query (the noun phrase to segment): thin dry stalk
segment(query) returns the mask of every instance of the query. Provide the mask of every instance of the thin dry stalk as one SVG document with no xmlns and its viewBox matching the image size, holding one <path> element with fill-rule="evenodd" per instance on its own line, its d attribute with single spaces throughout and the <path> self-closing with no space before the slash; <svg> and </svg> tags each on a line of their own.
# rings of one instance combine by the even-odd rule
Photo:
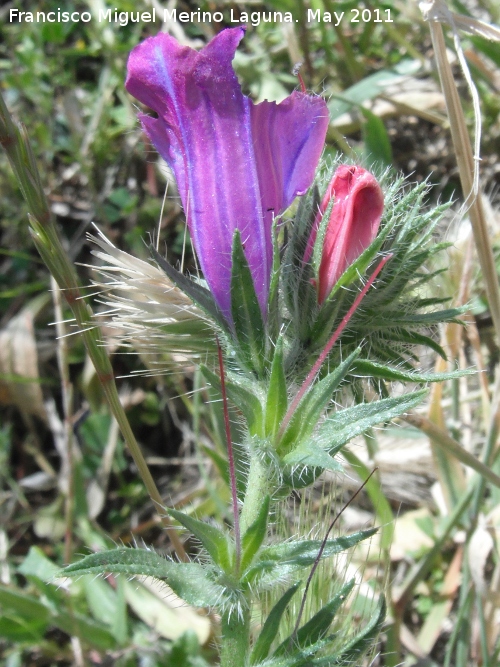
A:
<svg viewBox="0 0 500 667">
<path fill-rule="evenodd" d="M 122 434 L 137 467 L 139 473 L 157 510 L 160 514 L 168 535 L 179 558 L 187 561 L 187 557 L 182 543 L 168 517 L 163 511 L 163 502 L 140 448 L 133 433 L 119 397 L 110 360 L 105 347 L 100 344 L 101 336 L 92 310 L 86 302 L 80 289 L 74 266 L 64 249 L 60 240 L 48 205 L 40 175 L 25 128 L 14 123 L 1 94 L 0 97 L 0 144 L 4 147 L 30 212 L 29 218 L 33 240 L 42 258 L 57 282 L 72 311 L 86 348 L 106 397 L 112 413 L 120 426 Z"/>
<path fill-rule="evenodd" d="M 66 474 L 65 487 L 65 539 L 64 558 L 66 563 L 71 563 L 74 507 L 74 452 L 73 415 L 73 387 L 70 379 L 68 355 L 67 333 L 63 313 L 61 291 L 55 279 L 51 275 L 51 289 L 54 309 L 57 340 L 57 359 L 60 378 L 64 419 L 64 444 L 65 448 L 63 466 L 63 470 Z"/>
<path fill-rule="evenodd" d="M 475 187 L 475 164 L 473 152 L 457 87 L 453 76 L 446 52 L 446 48 L 442 26 L 436 19 L 430 19 L 429 24 L 436 62 L 448 112 L 451 133 L 464 196 L 469 207 L 468 212 L 471 222 L 474 239 L 483 276 L 494 326 L 499 341 L 500 339 L 500 292 L 494 258 L 488 231 L 485 213 L 480 192 Z"/>
</svg>

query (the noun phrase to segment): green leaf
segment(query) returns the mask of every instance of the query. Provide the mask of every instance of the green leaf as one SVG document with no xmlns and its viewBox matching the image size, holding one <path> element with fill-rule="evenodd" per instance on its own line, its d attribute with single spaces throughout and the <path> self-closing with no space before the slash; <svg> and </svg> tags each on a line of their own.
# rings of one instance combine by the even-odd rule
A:
<svg viewBox="0 0 500 667">
<path fill-rule="evenodd" d="M 18 568 L 18 572 L 27 577 L 32 576 L 37 578 L 44 582 L 51 582 L 60 572 L 60 568 L 47 558 L 39 547 L 32 546 L 23 562 Z"/>
<path fill-rule="evenodd" d="M 220 454 L 215 450 L 205 445 L 202 445 L 202 450 L 212 461 L 216 467 L 223 480 L 229 488 L 230 483 L 229 474 L 229 467 L 227 459 Z"/>
<path fill-rule="evenodd" d="M 164 258 L 159 254 L 155 248 L 151 244 L 150 249 L 153 257 L 159 266 L 176 286 L 188 295 L 192 300 L 198 306 L 225 331 L 229 332 L 228 325 L 224 317 L 213 298 L 209 290 L 188 278 L 176 269 Z"/>
<path fill-rule="evenodd" d="M 419 383 L 430 382 L 440 382 L 475 373 L 477 371 L 471 370 L 462 370 L 443 373 L 422 373 L 418 371 L 407 372 L 397 369 L 369 360 L 358 360 L 354 363 L 353 374 L 369 377 L 375 377 L 387 380 Z"/>
<path fill-rule="evenodd" d="M 322 424 L 315 439 L 319 447 L 327 449 L 332 456 L 345 444 L 354 437 L 363 433 L 370 427 L 394 418 L 410 410 L 420 403 L 426 394 L 426 389 L 399 397 L 383 399 L 369 403 L 358 404 L 335 413 Z"/>
<path fill-rule="evenodd" d="M 10 618 L 9 613 L 2 609 L 2 615 L 0 618 L 0 638 L 7 641 L 17 644 L 27 642 L 33 644 L 42 642 L 48 626 L 46 622 L 33 619 L 27 620 L 20 618 Z M 9 667 L 9 661 L 4 663 L 8 667 Z M 16 665 L 22 665 L 19 661 Z"/>
<path fill-rule="evenodd" d="M 447 355 L 443 348 L 434 340 L 430 337 L 416 332 L 412 330 L 408 330 L 398 327 L 394 334 L 389 331 L 384 333 L 384 339 L 387 341 L 393 340 L 397 342 L 404 342 L 409 343 L 414 346 L 420 345 L 428 347 L 433 350 L 447 362 Z"/>
<path fill-rule="evenodd" d="M 377 608 L 369 622 L 363 630 L 338 652 L 335 656 L 327 657 L 316 662 L 319 667 L 332 667 L 357 664 L 362 654 L 372 646 L 375 639 L 378 635 L 384 622 L 386 614 L 386 604 L 384 596 L 381 596 Z"/>
<path fill-rule="evenodd" d="M 409 71 L 415 71 L 415 61 L 407 59 L 392 69 L 384 69 L 366 77 L 345 90 L 341 95 L 333 94 L 328 104 L 330 115 L 330 120 L 333 121 L 345 113 L 351 111 L 352 107 L 361 105 L 364 101 L 369 100 L 381 94 L 386 86 L 394 83 L 402 78 L 403 74 Z"/>
<path fill-rule="evenodd" d="M 256 372 L 258 376 L 262 376 L 264 369 L 266 340 L 265 335 L 265 329 L 260 306 L 256 293 L 251 272 L 243 248 L 239 230 L 235 230 L 233 240 L 231 286 L 231 308 L 236 336 L 242 361 L 247 367 Z"/>
<path fill-rule="evenodd" d="M 392 150 L 390 141 L 384 123 L 382 119 L 369 110 L 361 106 L 359 109 L 365 118 L 365 121 L 362 126 L 362 131 L 364 143 L 364 150 L 366 162 L 375 163 L 380 167 L 388 167 L 392 166 Z"/>
<path fill-rule="evenodd" d="M 316 560 L 323 541 L 319 540 L 299 540 L 265 547 L 260 550 L 256 562 L 248 569 L 243 578 L 244 582 L 250 582 L 267 574 L 270 581 L 274 581 L 277 577 L 281 577 L 304 567 L 311 566 Z M 369 529 L 364 531 L 360 531 L 347 536 L 343 536 L 327 541 L 321 555 L 321 559 L 327 558 L 346 550 L 357 544 L 361 541 L 370 537 L 377 532 L 377 529 Z"/>
<path fill-rule="evenodd" d="M 268 656 L 271 646 L 277 635 L 281 619 L 291 599 L 300 586 L 301 582 L 297 582 L 293 586 L 289 588 L 272 608 L 253 647 L 250 659 L 250 664 L 254 665 Z"/>
<path fill-rule="evenodd" d="M 4 608 L 10 609 L 14 611 L 23 618 L 37 620 L 41 622 L 50 622 L 51 618 L 51 614 L 48 608 L 35 597 L 6 586 L 0 586 L 0 605 Z"/>
<path fill-rule="evenodd" d="M 320 447 L 313 441 L 310 440 L 300 445 L 287 454 L 283 459 L 283 463 L 287 465 L 295 466 L 319 467 L 325 470 L 329 470 L 337 472 L 343 472 L 342 466 L 331 457 L 329 453 Z"/>
<path fill-rule="evenodd" d="M 266 496 L 264 499 L 256 520 L 248 528 L 245 532 L 242 538 L 242 550 L 241 569 L 243 572 L 252 561 L 255 555 L 262 544 L 267 534 L 267 529 L 270 501 L 270 496 Z"/>
<path fill-rule="evenodd" d="M 262 435 L 263 413 L 262 405 L 258 397 L 240 383 L 231 382 L 227 378 L 225 385 L 228 398 L 243 414 L 247 423 L 250 435 Z M 200 369 L 205 378 L 220 395 L 222 391 L 220 377 L 203 365 L 200 365 Z"/>
<path fill-rule="evenodd" d="M 112 633 L 101 624 L 81 615 L 82 614 L 64 612 L 56 615 L 53 619 L 52 623 L 57 627 L 69 635 L 75 635 L 88 645 L 104 650 L 108 650 L 116 647 L 116 641 Z"/>
<path fill-rule="evenodd" d="M 331 400 L 333 393 L 347 374 L 360 353 L 360 349 L 357 349 L 333 371 L 313 386 L 300 401 L 283 436 L 277 446 L 278 452 L 283 453 L 291 449 L 293 445 L 298 446 L 313 430 L 325 408 Z"/>
<path fill-rule="evenodd" d="M 288 406 L 287 386 L 284 368 L 283 351 L 283 341 L 281 336 L 277 342 L 273 358 L 266 403 L 265 426 L 265 434 L 273 438 L 278 431 Z"/>
<path fill-rule="evenodd" d="M 393 326 L 397 323 L 403 325 L 425 325 L 427 326 L 444 322 L 450 322 L 458 324 L 464 324 L 456 318 L 463 313 L 463 309 L 459 308 L 454 308 L 426 313 L 417 313 L 412 315 L 399 311 L 385 311 L 384 316 L 388 326 Z"/>
<path fill-rule="evenodd" d="M 228 537 L 224 532 L 214 526 L 208 524 L 192 517 L 177 510 L 168 508 L 168 513 L 192 533 L 202 544 L 211 557 L 215 564 L 227 572 L 231 571 L 233 564 L 233 557 L 232 550 L 229 546 Z"/>
<path fill-rule="evenodd" d="M 325 605 L 307 622 L 300 628 L 295 636 L 291 635 L 279 645 L 275 653 L 278 655 L 288 652 L 291 645 L 293 649 L 306 647 L 314 644 L 325 637 L 334 618 L 338 610 L 354 587 L 355 579 L 348 581 L 330 602 Z"/>
<path fill-rule="evenodd" d="M 118 574 L 151 576 L 166 582 L 176 594 L 190 604 L 200 607 L 211 606 L 217 606 L 224 594 L 225 589 L 221 586 L 215 584 L 209 575 L 209 570 L 196 563 L 181 563 L 170 561 L 154 552 L 145 549 L 120 548 L 89 555 L 78 562 L 63 569 L 60 575 L 72 577 L 87 574 L 102 575 L 108 572 Z"/>
<path fill-rule="evenodd" d="M 0 585 L 0 606 L 16 612 L 18 622 L 23 618 L 28 624 L 34 621 L 37 625 L 45 623 L 56 627 L 71 635 L 75 635 L 91 646 L 106 650 L 115 647 L 116 643 L 114 638 L 110 632 L 92 620 L 76 613 L 58 612 L 54 613 L 35 597 L 26 594 Z"/>
</svg>

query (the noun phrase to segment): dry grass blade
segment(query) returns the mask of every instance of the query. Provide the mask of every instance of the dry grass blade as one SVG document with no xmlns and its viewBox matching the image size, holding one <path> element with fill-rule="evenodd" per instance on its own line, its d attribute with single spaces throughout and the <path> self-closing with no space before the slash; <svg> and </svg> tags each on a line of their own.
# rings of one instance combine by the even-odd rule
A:
<svg viewBox="0 0 500 667">
<path fill-rule="evenodd" d="M 446 53 L 446 47 L 442 27 L 440 22 L 446 20 L 447 10 L 445 3 L 436 1 L 429 3 L 422 3 L 429 24 L 437 66 L 450 121 L 450 126 L 463 192 L 469 207 L 469 211 L 476 248 L 485 283 L 489 305 L 497 337 L 500 341 L 500 292 L 492 248 L 488 232 L 485 213 L 481 196 L 475 185 L 476 165 L 457 88 Z M 439 11 L 446 9 L 444 17 Z M 451 25 L 454 29 L 453 16 Z"/>
<path fill-rule="evenodd" d="M 46 416 L 39 376 L 37 348 L 34 333 L 34 316 L 33 307 L 27 306 L 18 315 L 11 319 L 9 323 L 0 333 L 0 402 L 15 405 L 24 414 L 35 416 L 45 421 Z"/>
</svg>

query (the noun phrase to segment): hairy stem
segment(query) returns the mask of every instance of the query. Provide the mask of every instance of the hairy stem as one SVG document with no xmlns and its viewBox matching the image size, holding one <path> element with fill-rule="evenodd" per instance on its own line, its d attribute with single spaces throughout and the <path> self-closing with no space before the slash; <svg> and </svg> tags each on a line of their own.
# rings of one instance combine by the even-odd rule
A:
<svg viewBox="0 0 500 667">
<path fill-rule="evenodd" d="M 226 614 L 222 617 L 222 641 L 220 661 L 220 667 L 244 667 L 248 664 L 250 629 L 250 614 L 249 610 L 245 610 L 242 617 L 236 613 Z"/>
</svg>

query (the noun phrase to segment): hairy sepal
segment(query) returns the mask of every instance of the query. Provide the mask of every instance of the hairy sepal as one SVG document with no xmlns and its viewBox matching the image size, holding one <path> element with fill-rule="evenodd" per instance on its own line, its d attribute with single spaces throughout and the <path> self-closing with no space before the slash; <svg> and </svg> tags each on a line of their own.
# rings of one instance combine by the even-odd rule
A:
<svg viewBox="0 0 500 667">
<path fill-rule="evenodd" d="M 293 323 L 294 333 L 299 340 L 306 340 L 309 336 L 310 324 L 315 321 L 318 311 L 316 290 L 313 286 L 314 275 L 311 263 L 303 261 L 304 256 L 315 217 L 320 205 L 319 189 L 315 186 L 307 196 L 301 198 L 295 219 L 290 228 L 290 235 L 285 250 L 282 265 L 282 279 L 285 301 Z"/>
<path fill-rule="evenodd" d="M 282 455 L 308 438 L 324 410 L 331 400 L 334 393 L 351 368 L 354 362 L 359 356 L 361 350 L 357 349 L 333 371 L 314 385 L 303 397 L 299 403 L 283 435 L 277 445 L 278 452 Z"/>
<path fill-rule="evenodd" d="M 261 310 L 255 289 L 249 265 L 244 252 L 239 230 L 236 230 L 233 237 L 231 287 L 231 312 L 233 319 L 235 336 L 237 344 L 237 352 L 244 366 L 252 371 L 259 377 L 263 376 L 265 365 L 266 335 L 264 323 Z"/>
<path fill-rule="evenodd" d="M 119 548 L 86 556 L 80 561 L 61 570 L 61 576 L 74 577 L 87 574 L 102 575 L 108 573 L 117 574 L 150 576 L 165 582 L 177 595 L 191 605 L 199 607 L 218 607 L 224 596 L 225 589 L 212 580 L 209 570 L 196 563 L 181 563 L 168 560 L 155 552 L 143 549 L 127 548 Z"/>
<path fill-rule="evenodd" d="M 277 342 L 272 362 L 266 401 L 265 418 L 265 434 L 271 438 L 275 437 L 287 410 L 288 404 L 287 385 L 284 367 L 283 346 L 283 339 L 280 337 Z"/>
</svg>

